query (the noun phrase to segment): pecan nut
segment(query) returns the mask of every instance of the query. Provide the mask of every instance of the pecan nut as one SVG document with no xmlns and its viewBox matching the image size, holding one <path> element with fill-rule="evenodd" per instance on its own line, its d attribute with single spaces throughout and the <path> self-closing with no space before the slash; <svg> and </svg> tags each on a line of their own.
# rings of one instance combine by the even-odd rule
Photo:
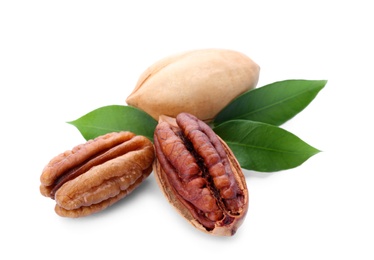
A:
<svg viewBox="0 0 374 260">
<path fill-rule="evenodd" d="M 124 197 L 140 185 L 143 180 L 149 176 L 152 171 L 152 164 L 155 157 L 153 145 L 150 140 L 142 136 L 137 136 L 130 132 L 114 132 L 96 138 L 78 146 L 55 157 L 45 167 L 40 178 L 41 183 L 40 188 L 42 195 L 55 199 L 56 203 L 55 211 L 58 215 L 66 217 L 80 217 L 90 215 L 106 208 Z"/>
<path fill-rule="evenodd" d="M 240 166 L 232 152 L 222 139 L 220 139 L 208 125 L 191 114 L 181 113 L 174 119 L 169 117 L 161 116 L 154 134 L 154 143 L 157 159 L 154 163 L 154 170 L 156 179 L 161 189 L 172 205 L 192 224 L 199 229 L 210 234 L 232 236 L 244 220 L 248 206 L 248 193 L 245 179 Z"/>
<path fill-rule="evenodd" d="M 239 95 L 255 87 L 259 79 L 260 67 L 251 59 L 242 53 L 236 51 L 223 49 L 199 49 L 185 52 L 169 56 L 156 62 L 143 72 L 138 81 L 133 91 L 126 99 L 127 104 L 139 108 L 151 115 L 157 121 L 160 115 L 166 115 L 171 117 L 175 117 L 182 112 L 186 112 L 194 115 L 205 122 L 211 121 L 221 110 Z"/>
</svg>

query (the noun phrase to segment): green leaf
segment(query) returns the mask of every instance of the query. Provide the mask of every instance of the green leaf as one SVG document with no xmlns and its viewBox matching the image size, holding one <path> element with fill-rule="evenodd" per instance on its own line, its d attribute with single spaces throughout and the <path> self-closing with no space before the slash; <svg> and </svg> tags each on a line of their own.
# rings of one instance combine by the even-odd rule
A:
<svg viewBox="0 0 374 260">
<path fill-rule="evenodd" d="M 96 109 L 73 121 L 67 122 L 78 128 L 78 129 L 86 140 L 92 139 L 104 134 L 111 132 L 125 131 L 129 131 L 138 135 L 142 135 L 153 141 L 153 135 L 157 122 L 149 115 L 143 111 L 130 106 L 112 105 L 110 106 L 106 106 Z"/>
<path fill-rule="evenodd" d="M 321 151 L 309 145 L 293 134 L 277 126 L 259 122 L 244 120 L 231 120 L 213 128 L 213 129 L 228 145 L 232 150 L 239 162 L 242 168 L 263 172 L 271 172 L 289 169 L 299 166 L 309 158 Z"/>
<path fill-rule="evenodd" d="M 226 121 L 236 119 L 242 119 L 262 122 L 274 125 L 280 125 L 287 121 L 303 110 L 315 97 L 322 88 L 326 85 L 327 81 L 325 80 L 287 80 L 277 82 L 255 89 L 249 91 L 243 94 L 234 100 L 221 111 L 214 120 L 213 124 L 217 125 Z"/>
</svg>

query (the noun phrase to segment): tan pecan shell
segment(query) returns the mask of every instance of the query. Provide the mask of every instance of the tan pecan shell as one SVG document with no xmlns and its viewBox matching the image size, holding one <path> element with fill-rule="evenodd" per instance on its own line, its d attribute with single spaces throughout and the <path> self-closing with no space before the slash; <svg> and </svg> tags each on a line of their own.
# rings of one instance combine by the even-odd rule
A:
<svg viewBox="0 0 374 260">
<path fill-rule="evenodd" d="M 159 185 L 171 204 L 192 224 L 200 230 L 216 235 L 233 235 L 244 220 L 248 206 L 248 193 L 245 179 L 240 166 L 229 147 L 213 131 L 208 125 L 191 114 L 181 113 L 174 119 L 167 117 L 161 117 L 154 133 L 154 142 L 157 159 L 154 163 L 155 176 Z"/>
<path fill-rule="evenodd" d="M 236 51 L 224 49 L 198 49 L 172 55 L 164 58 L 154 63 L 142 73 L 133 91 L 126 99 L 127 104 L 139 108 L 151 115 L 157 121 L 160 115 L 166 115 L 171 117 L 175 117 L 182 112 L 186 112 L 194 115 L 200 119 L 206 122 L 212 121 L 221 110 L 237 97 L 247 91 L 254 88 L 257 84 L 259 78 L 260 68 L 254 61 L 244 54 Z"/>
<path fill-rule="evenodd" d="M 47 164 L 42 173 L 40 179 L 41 183 L 40 190 L 43 195 L 55 199 L 56 203 L 55 211 L 58 215 L 68 217 L 80 217 L 89 215 L 102 210 L 124 197 L 132 191 L 146 178 L 151 174 L 154 157 L 154 149 L 150 140 L 142 136 L 137 136 L 130 132 L 114 132 L 96 138 L 78 146 L 55 157 Z"/>
</svg>

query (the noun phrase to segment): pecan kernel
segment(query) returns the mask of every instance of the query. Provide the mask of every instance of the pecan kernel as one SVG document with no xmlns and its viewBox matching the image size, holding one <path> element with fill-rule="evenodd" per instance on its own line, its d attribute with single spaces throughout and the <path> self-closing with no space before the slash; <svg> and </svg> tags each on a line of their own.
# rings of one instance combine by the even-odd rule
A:
<svg viewBox="0 0 374 260">
<path fill-rule="evenodd" d="M 43 195 L 55 199 L 56 203 L 55 211 L 59 216 L 74 217 L 79 217 L 89 215 L 102 210 L 124 197 L 137 187 L 152 172 L 152 163 L 154 159 L 154 151 L 152 143 L 146 138 L 142 136 L 136 136 L 132 133 L 128 132 L 121 132 L 117 133 L 110 133 L 89 141 L 59 155 L 52 159 L 45 167 L 40 178 L 41 182 L 40 190 Z"/>
<path fill-rule="evenodd" d="M 233 235 L 244 219 L 247 210 L 248 196 L 245 179 L 239 165 L 230 149 L 213 131 L 207 124 L 188 113 L 179 113 L 175 120 L 167 117 L 161 117 L 154 134 L 154 142 L 157 159 L 154 164 L 156 178 L 161 188 L 171 203 L 188 220 L 199 229 L 215 235 Z"/>
</svg>

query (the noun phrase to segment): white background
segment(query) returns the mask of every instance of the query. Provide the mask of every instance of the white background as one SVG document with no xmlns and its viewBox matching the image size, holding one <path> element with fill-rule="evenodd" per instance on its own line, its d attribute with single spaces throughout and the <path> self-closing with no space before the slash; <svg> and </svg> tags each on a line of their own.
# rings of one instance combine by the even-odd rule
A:
<svg viewBox="0 0 374 260">
<path fill-rule="evenodd" d="M 374 259 L 374 231 L 373 108 L 373 71 L 374 67 L 373 10 L 370 1 L 357 0 L 353 1 L 190 1 L 14 1 L 0 1 L 0 106 L 1 170 L 0 259 L 20 259 L 21 254 L 33 259 L 145 259 L 246 259 Z M 44 166 L 54 156 L 84 141 L 77 129 L 67 123 L 98 107 L 115 104 L 123 105 L 141 73 L 150 65 L 159 59 L 176 52 L 211 47 L 233 49 L 245 53 L 261 66 L 259 86 L 285 79 L 328 79 L 327 85 L 307 108 L 283 126 L 310 144 L 323 151 L 295 169 L 270 174 L 245 171 L 250 195 L 249 211 L 244 223 L 234 237 L 213 237 L 195 229 L 177 214 L 162 195 L 152 175 L 131 195 L 102 213 L 80 219 L 64 219 L 54 213 L 54 201 L 41 196 L 39 192 L 39 177 Z"/>
</svg>

